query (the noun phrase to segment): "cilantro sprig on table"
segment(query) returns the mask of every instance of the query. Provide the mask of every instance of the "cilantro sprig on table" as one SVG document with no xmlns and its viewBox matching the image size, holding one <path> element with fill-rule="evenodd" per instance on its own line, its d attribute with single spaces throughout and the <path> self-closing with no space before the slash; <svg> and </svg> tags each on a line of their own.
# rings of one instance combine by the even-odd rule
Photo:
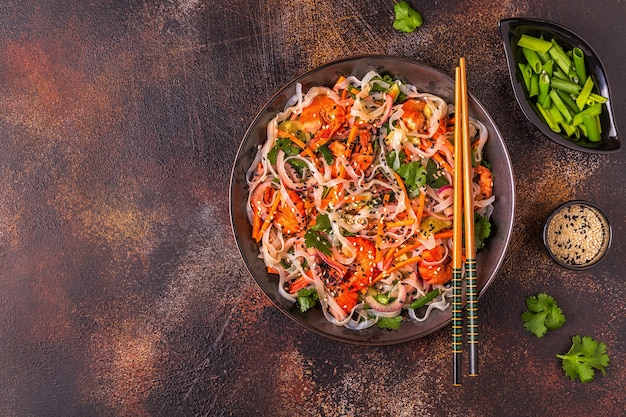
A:
<svg viewBox="0 0 626 417">
<path fill-rule="evenodd" d="M 600 370 L 604 376 L 606 367 L 608 367 L 610 359 L 607 353 L 605 344 L 597 341 L 589 336 L 579 336 L 577 335 L 572 337 L 572 345 L 569 351 L 565 354 L 555 356 L 562 359 L 562 366 L 565 373 L 570 379 L 574 380 L 578 377 L 582 383 L 586 383 L 591 382 L 594 378 L 595 370 Z"/>
<path fill-rule="evenodd" d="M 422 25 L 423 21 L 421 14 L 412 8 L 410 6 L 406 1 L 402 1 L 394 5 L 395 18 L 393 24 L 394 29 L 407 33 L 413 32 Z"/>
<path fill-rule="evenodd" d="M 565 316 L 552 297 L 544 293 L 541 293 L 536 296 L 527 298 L 526 303 L 528 310 L 521 315 L 526 330 L 540 338 L 545 335 L 548 330 L 555 330 L 563 326 L 566 320 Z"/>
<path fill-rule="evenodd" d="M 572 380 L 578 379 L 583 383 L 591 382 L 594 378 L 596 370 L 600 370 L 604 376 L 610 361 L 605 344 L 589 336 L 574 335 L 572 339 L 572 346 L 566 354 L 557 354 L 556 357 L 562 360 L 562 367 L 566 375 Z M 563 326 L 566 320 L 565 316 L 552 297 L 544 293 L 540 293 L 536 296 L 526 298 L 526 304 L 529 310 L 522 314 L 525 329 L 541 338 L 549 330 L 555 330 Z"/>
</svg>

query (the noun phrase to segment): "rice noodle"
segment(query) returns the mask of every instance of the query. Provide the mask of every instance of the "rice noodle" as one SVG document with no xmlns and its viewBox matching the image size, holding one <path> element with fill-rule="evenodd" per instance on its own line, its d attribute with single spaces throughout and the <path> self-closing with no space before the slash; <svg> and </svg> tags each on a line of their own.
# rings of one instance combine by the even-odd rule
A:
<svg viewBox="0 0 626 417">
<path fill-rule="evenodd" d="M 332 87 L 316 86 L 304 91 L 299 83 L 286 105 L 267 125 L 265 142 L 261 145 L 246 175 L 249 189 L 246 214 L 253 227 L 253 237 L 259 244 L 259 254 L 270 272 L 276 274 L 279 295 L 292 302 L 316 295 L 325 318 L 333 324 L 360 331 L 390 318 L 401 316 L 407 320 L 426 321 L 434 310 L 446 310 L 450 305 L 451 290 L 446 277 L 450 269 L 450 233 L 453 199 L 452 174 L 445 166 L 454 166 L 451 116 L 455 107 L 436 95 L 418 91 L 416 87 L 371 71 L 360 79 L 352 75 L 342 78 Z M 472 185 L 476 214 L 489 220 L 496 196 L 484 194 L 485 185 L 477 177 Z M 489 136 L 481 121 L 471 119 L 470 125 L 474 163 L 486 165 L 482 151 Z M 439 295 L 418 311 L 411 308 L 411 302 L 436 289 Z M 439 268 L 440 276 L 429 275 L 429 268 Z"/>
</svg>

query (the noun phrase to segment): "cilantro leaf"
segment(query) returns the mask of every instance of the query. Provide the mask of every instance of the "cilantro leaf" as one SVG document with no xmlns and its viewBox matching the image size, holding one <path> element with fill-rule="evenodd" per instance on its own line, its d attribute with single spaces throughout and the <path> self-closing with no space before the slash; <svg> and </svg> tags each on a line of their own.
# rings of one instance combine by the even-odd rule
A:
<svg viewBox="0 0 626 417">
<path fill-rule="evenodd" d="M 311 228 L 311 229 L 317 231 L 323 231 L 328 233 L 333 230 L 332 229 L 331 223 L 329 218 L 327 214 L 319 214 L 316 218 L 315 226 L 314 224 Z"/>
<path fill-rule="evenodd" d="M 296 299 L 299 308 L 302 313 L 306 312 L 311 308 L 315 306 L 316 302 L 320 299 L 316 289 L 312 288 L 305 288 L 298 291 Z"/>
<path fill-rule="evenodd" d="M 411 8 L 406 1 L 402 1 L 394 5 L 395 21 L 394 19 L 393 25 L 394 29 L 407 33 L 410 33 L 414 31 L 420 26 L 422 25 L 423 21 L 421 14 L 417 11 Z"/>
<path fill-rule="evenodd" d="M 427 171 L 422 165 L 420 161 L 414 161 L 410 163 L 405 163 L 400 166 L 396 172 L 397 172 L 404 181 L 408 192 L 413 196 L 419 194 L 419 188 L 426 184 L 427 175 Z"/>
<path fill-rule="evenodd" d="M 426 166 L 426 184 L 430 186 L 431 188 L 436 189 L 440 188 L 446 185 L 449 185 L 449 181 L 447 179 L 442 173 L 440 169 L 435 162 L 431 159 L 429 159 Z"/>
<path fill-rule="evenodd" d="M 566 320 L 562 310 L 558 307 L 554 298 L 544 293 L 541 293 L 536 296 L 527 298 L 526 303 L 528 310 L 521 315 L 526 330 L 540 338 L 549 330 L 554 330 L 562 327 Z"/>
<path fill-rule="evenodd" d="M 322 155 L 324 159 L 328 164 L 332 164 L 334 160 L 334 156 L 330 150 L 327 145 L 322 145 L 317 149 Z"/>
<path fill-rule="evenodd" d="M 380 317 L 377 323 L 378 327 L 382 329 L 395 330 L 399 329 L 401 323 L 403 319 L 402 316 L 398 316 L 394 317 Z"/>
<path fill-rule="evenodd" d="M 600 370 L 605 376 L 605 368 L 609 366 L 610 359 L 606 351 L 606 344 L 597 341 L 589 336 L 583 336 L 576 335 L 572 337 L 572 345 L 569 351 L 563 355 L 555 355 L 562 360 L 562 367 L 565 373 L 571 380 L 575 380 L 577 376 L 582 383 L 586 383 L 591 382 L 594 378 L 595 370 Z"/>
<path fill-rule="evenodd" d="M 273 148 L 269 151 L 267 155 L 268 159 L 272 165 L 276 165 L 278 153 L 281 149 L 285 153 L 285 157 L 299 155 L 301 149 L 296 145 L 288 138 L 278 138 Z M 302 174 L 302 171 L 308 167 L 304 161 L 297 159 L 290 159 L 289 164 L 299 173 L 297 174 Z"/>
<path fill-rule="evenodd" d="M 331 248 L 331 244 L 325 236 L 321 232 L 311 229 L 306 231 L 304 236 L 305 240 L 305 246 L 308 248 L 314 247 L 324 254 L 329 255 L 332 253 Z"/>
<path fill-rule="evenodd" d="M 385 155 L 385 158 L 388 166 L 395 170 L 405 161 L 406 157 L 405 153 L 401 150 L 398 154 L 396 151 L 391 151 L 391 152 Z"/>
<path fill-rule="evenodd" d="M 485 240 L 490 236 L 491 232 L 491 224 L 488 218 L 475 214 L 475 241 L 476 249 L 483 249 L 485 246 Z"/>
</svg>

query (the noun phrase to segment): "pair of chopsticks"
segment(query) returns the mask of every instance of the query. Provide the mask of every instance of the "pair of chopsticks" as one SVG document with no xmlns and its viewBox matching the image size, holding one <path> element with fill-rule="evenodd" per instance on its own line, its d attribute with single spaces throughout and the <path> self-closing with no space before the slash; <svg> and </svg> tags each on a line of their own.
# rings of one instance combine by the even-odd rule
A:
<svg viewBox="0 0 626 417">
<path fill-rule="evenodd" d="M 476 251 L 474 233 L 474 213 L 472 189 L 472 167 L 471 150 L 469 134 L 469 117 L 465 59 L 460 57 L 459 64 L 455 69 L 455 115 L 454 144 L 454 175 L 453 179 L 454 195 L 453 237 L 452 322 L 453 385 L 461 385 L 461 364 L 463 340 L 463 287 L 462 283 L 463 273 L 463 234 L 465 238 L 465 265 L 467 293 L 467 331 L 469 350 L 469 376 L 477 376 L 478 350 L 476 259 Z M 465 228 L 465 233 L 463 233 L 463 221 Z"/>
</svg>

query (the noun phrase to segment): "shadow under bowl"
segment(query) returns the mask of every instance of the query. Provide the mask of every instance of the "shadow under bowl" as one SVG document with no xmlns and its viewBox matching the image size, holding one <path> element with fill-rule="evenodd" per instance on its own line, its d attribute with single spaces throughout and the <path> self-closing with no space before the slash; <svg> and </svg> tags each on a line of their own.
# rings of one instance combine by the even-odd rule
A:
<svg viewBox="0 0 626 417">
<path fill-rule="evenodd" d="M 516 99 L 526 118 L 532 123 L 545 135 L 557 143 L 572 149 L 590 153 L 608 154 L 620 151 L 621 147 L 614 118 L 609 87 L 604 69 L 596 53 L 585 41 L 572 31 L 558 24 L 542 20 L 525 18 L 508 18 L 500 21 L 499 26 L 506 56 L 510 78 Z M 516 45 L 523 34 L 542 38 L 549 40 L 553 39 L 566 51 L 578 46 L 584 53 L 587 73 L 594 82 L 596 93 L 609 99 L 603 106 L 603 110 L 600 116 L 601 130 L 601 139 L 597 143 L 586 140 L 575 141 L 564 133 L 559 133 L 552 131 L 539 114 L 526 89 L 518 63 L 525 61 L 521 46 Z"/>
</svg>

